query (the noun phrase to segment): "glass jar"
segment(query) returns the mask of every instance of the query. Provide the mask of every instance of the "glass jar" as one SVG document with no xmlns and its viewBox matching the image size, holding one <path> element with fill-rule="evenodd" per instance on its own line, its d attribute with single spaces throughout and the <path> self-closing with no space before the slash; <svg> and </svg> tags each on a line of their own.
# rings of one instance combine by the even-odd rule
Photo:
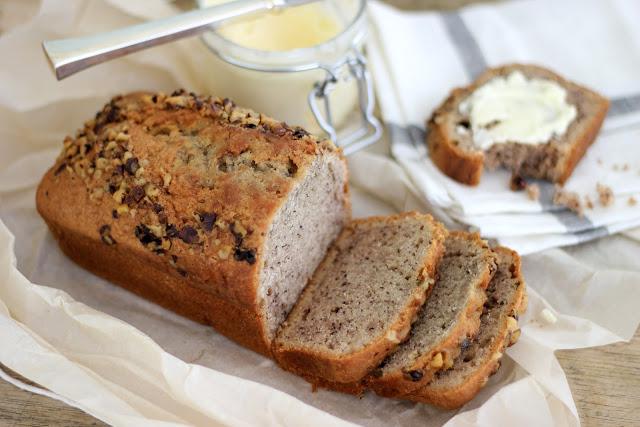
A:
<svg viewBox="0 0 640 427">
<path fill-rule="evenodd" d="M 381 136 L 381 126 L 373 114 L 374 100 L 372 84 L 362 51 L 367 32 L 366 19 L 366 0 L 326 0 L 320 3 L 338 20 L 339 29 L 337 35 L 317 45 L 289 50 L 261 50 L 243 46 L 227 38 L 215 30 L 206 32 L 201 39 L 215 55 L 210 60 L 210 71 L 205 77 L 205 83 L 211 93 L 232 99 L 240 105 L 246 106 L 293 125 L 301 126 L 313 133 L 319 134 L 324 132 L 348 154 L 376 141 Z M 198 0 L 201 8 L 221 0 Z"/>
</svg>

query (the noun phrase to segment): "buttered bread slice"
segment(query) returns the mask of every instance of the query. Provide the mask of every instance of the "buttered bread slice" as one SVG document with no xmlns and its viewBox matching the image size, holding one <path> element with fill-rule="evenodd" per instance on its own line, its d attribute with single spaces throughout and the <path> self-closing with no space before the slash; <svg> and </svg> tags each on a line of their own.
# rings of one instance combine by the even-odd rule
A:
<svg viewBox="0 0 640 427">
<path fill-rule="evenodd" d="M 407 337 L 411 326 L 433 285 L 436 267 L 444 249 L 446 230 L 430 216 L 412 212 L 389 217 L 377 217 L 353 221 L 347 225 L 324 259 L 276 336 L 273 352 L 278 363 L 285 369 L 305 377 L 340 383 L 349 383 L 358 381 L 374 368 Z"/>
<path fill-rule="evenodd" d="M 593 143 L 608 110 L 609 101 L 597 93 L 565 79 L 551 71 L 537 66 L 514 64 L 488 70 L 468 87 L 456 89 L 433 114 L 427 124 L 427 143 L 431 159 L 443 173 L 464 184 L 478 185 L 485 165 L 490 168 L 502 167 L 511 170 L 515 177 L 529 177 L 543 179 L 562 184 L 567 180 L 589 146 Z"/>
</svg>

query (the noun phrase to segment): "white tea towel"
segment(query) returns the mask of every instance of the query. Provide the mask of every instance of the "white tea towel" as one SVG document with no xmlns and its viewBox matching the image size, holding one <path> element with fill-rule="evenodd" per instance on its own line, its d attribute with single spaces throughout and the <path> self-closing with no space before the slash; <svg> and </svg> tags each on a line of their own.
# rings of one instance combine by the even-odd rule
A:
<svg viewBox="0 0 640 427">
<path fill-rule="evenodd" d="M 375 1 L 370 6 L 372 29 L 368 50 L 383 118 L 389 130 L 392 154 L 408 175 L 414 188 L 428 204 L 457 221 L 477 228 L 487 237 L 526 243 L 530 251 L 588 240 L 637 223 L 640 218 L 640 209 L 632 203 L 640 200 L 640 99 L 640 28 L 635 24 L 640 18 L 640 3 L 621 0 L 606 2 L 595 0 L 525 0 L 470 7 L 457 12 L 402 12 Z M 526 193 L 509 191 L 509 174 L 505 171 L 486 171 L 479 187 L 469 187 L 458 183 L 443 175 L 429 159 L 424 140 L 424 122 L 454 87 L 466 85 L 488 67 L 515 62 L 537 64 L 548 67 L 572 80 L 593 88 L 611 99 L 611 107 L 600 135 L 565 186 L 565 190 L 578 193 L 585 206 L 587 197 L 595 205 L 579 216 L 553 203 L 554 185 L 537 181 L 542 196 L 536 201 L 530 200 Z M 597 183 L 612 189 L 616 203 L 606 208 L 599 205 Z M 529 241 L 528 236 L 535 236 L 535 246 Z"/>
</svg>

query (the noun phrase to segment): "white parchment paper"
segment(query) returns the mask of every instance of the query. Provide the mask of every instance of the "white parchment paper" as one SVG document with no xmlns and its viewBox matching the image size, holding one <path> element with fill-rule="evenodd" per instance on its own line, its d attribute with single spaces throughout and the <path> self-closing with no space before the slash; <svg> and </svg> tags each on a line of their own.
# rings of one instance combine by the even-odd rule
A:
<svg viewBox="0 0 640 427">
<path fill-rule="evenodd" d="M 459 411 L 441 411 L 429 406 L 379 398 L 369 393 L 362 399 L 327 391 L 312 392 L 308 383 L 277 368 L 273 362 L 238 346 L 208 328 L 189 321 L 145 301 L 77 267 L 61 253 L 34 208 L 35 185 L 56 156 L 65 134 L 71 134 L 115 93 L 143 89 L 170 91 L 179 86 L 201 90 L 198 76 L 205 71 L 207 51 L 195 39 L 157 48 L 106 64 L 59 83 L 52 77 L 39 47 L 40 40 L 111 28 L 139 21 L 140 16 L 161 16 L 172 11 L 161 1 L 147 1 L 143 10 L 135 2 L 42 0 L 24 7 L 32 15 L 16 13 L 16 20 L 3 19 L 0 40 L 0 230 L 0 363 L 47 388 L 53 395 L 109 423 L 117 426 L 184 425 L 304 425 L 433 426 L 448 423 L 453 426 L 578 425 L 577 412 L 564 374 L 553 354 L 554 349 L 594 346 L 631 338 L 640 320 L 640 315 L 633 303 L 640 298 L 639 242 L 633 234 L 613 236 L 584 246 L 546 251 L 523 259 L 530 297 L 529 311 L 521 319 L 523 333 L 518 344 L 510 349 L 501 369 L 477 398 Z M 359 175 L 372 166 L 387 174 L 372 174 L 367 193 L 353 188 L 355 215 L 362 216 L 409 208 L 427 209 L 413 199 L 393 161 L 361 152 L 349 160 L 352 173 Z M 376 196 L 391 192 L 407 195 L 393 207 L 379 201 Z M 545 307 L 558 317 L 557 323 L 546 323 L 540 314 Z"/>
</svg>

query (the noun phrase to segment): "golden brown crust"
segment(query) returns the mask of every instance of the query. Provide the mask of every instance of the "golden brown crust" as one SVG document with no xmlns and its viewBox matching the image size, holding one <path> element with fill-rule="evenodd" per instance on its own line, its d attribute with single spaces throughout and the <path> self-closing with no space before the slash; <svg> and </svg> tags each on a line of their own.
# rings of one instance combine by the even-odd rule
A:
<svg viewBox="0 0 640 427">
<path fill-rule="evenodd" d="M 441 117 L 449 112 L 453 105 L 457 105 L 468 92 L 464 89 L 454 89 L 450 96 L 444 102 L 433 114 L 427 123 L 426 141 L 429 151 L 430 158 L 443 173 L 453 179 L 464 184 L 475 186 L 479 184 L 482 175 L 483 169 L 484 156 L 482 152 L 473 152 L 459 148 L 450 137 L 445 124 Z"/>
<path fill-rule="evenodd" d="M 502 319 L 502 326 L 491 343 L 490 356 L 485 359 L 483 364 L 470 375 L 463 384 L 451 388 L 441 387 L 424 387 L 409 394 L 406 398 L 413 401 L 432 404 L 445 409 L 457 409 L 472 400 L 487 382 L 489 377 L 497 371 L 500 365 L 500 361 L 506 347 L 514 344 L 519 336 L 519 329 L 513 329 L 510 325 L 509 316 L 505 315 Z M 494 248 L 495 252 L 503 252 L 514 258 L 513 275 L 519 278 L 521 283 L 514 298 L 511 303 L 511 309 L 505 311 L 509 313 L 521 314 L 525 312 L 527 303 L 526 286 L 522 275 L 520 258 L 516 252 L 504 247 Z"/>
<path fill-rule="evenodd" d="M 594 142 L 606 117 L 610 104 L 609 100 L 593 92 L 593 94 L 599 98 L 599 108 L 598 112 L 584 129 L 584 132 L 576 139 L 576 143 L 572 146 L 570 151 L 562 164 L 557 170 L 557 174 L 556 183 L 563 185 L 571 175 L 578 163 L 582 158 L 586 151 Z"/>
<path fill-rule="evenodd" d="M 263 260 L 262 248 L 271 222 L 293 187 L 302 180 L 314 159 L 325 154 L 343 156 L 330 142 L 317 140 L 301 129 L 290 127 L 254 112 L 236 107 L 231 101 L 177 91 L 171 95 L 139 93 L 116 97 L 72 138 L 66 137 L 62 154 L 42 179 L 37 192 L 37 208 L 66 252 L 85 267 L 162 305 L 214 326 L 226 335 L 256 351 L 268 355 L 270 351 L 258 295 L 259 274 Z M 130 256 L 129 268 L 99 264 L 102 256 L 123 262 Z M 161 271 L 173 292 L 156 289 Z M 139 277 L 131 269 L 151 272 Z M 78 252 L 81 247 L 91 248 L 92 253 Z M 112 250 L 125 256 L 109 255 Z M 197 313 L 198 309 L 216 312 Z M 349 199 L 345 187 L 345 205 Z"/>
<path fill-rule="evenodd" d="M 508 64 L 499 67 L 488 69 L 472 83 L 466 87 L 454 89 L 449 96 L 433 113 L 427 124 L 426 142 L 428 146 L 431 159 L 444 174 L 461 183 L 474 186 L 479 184 L 484 167 L 485 154 L 477 150 L 464 149 L 458 146 L 456 141 L 451 137 L 449 115 L 469 95 L 478 88 L 493 78 L 517 70 L 535 73 L 554 80 L 563 86 L 579 91 L 591 98 L 591 102 L 597 104 L 597 111 L 595 115 L 588 118 L 588 122 L 581 134 L 573 137 L 570 149 L 563 152 L 557 151 L 558 165 L 550 170 L 550 176 L 542 177 L 562 185 L 569 177 L 588 148 L 594 141 L 600 129 L 609 107 L 609 101 L 592 90 L 565 79 L 561 76 L 543 67 L 530 64 Z"/>
<path fill-rule="evenodd" d="M 486 298 L 485 290 L 492 278 L 495 271 L 495 260 L 492 252 L 488 247 L 487 243 L 480 238 L 479 234 L 453 230 L 450 234 L 476 243 L 487 248 L 485 256 L 486 266 L 477 285 L 468 301 L 466 308 L 448 335 L 430 351 L 417 358 L 412 366 L 386 373 L 382 376 L 369 375 L 366 380 L 367 386 L 381 396 L 388 397 L 400 397 L 420 388 L 429 383 L 436 372 L 450 365 L 461 352 L 461 342 L 466 338 L 476 335 L 480 326 L 480 318 Z M 435 367 L 431 366 L 431 362 L 440 353 L 444 361 L 441 366 Z M 423 375 L 418 379 L 409 377 L 405 372 L 419 372 Z"/>
<path fill-rule="evenodd" d="M 276 360 L 283 369 L 297 374 L 305 378 L 316 378 L 321 379 L 327 384 L 334 383 L 356 383 L 369 372 L 380 364 L 384 358 L 408 336 L 411 324 L 425 301 L 427 290 L 421 287 L 416 287 L 414 294 L 407 305 L 384 335 L 361 350 L 345 355 L 336 355 L 304 348 L 288 347 L 275 339 L 273 352 Z M 433 277 L 438 262 L 444 252 L 444 243 L 447 233 L 444 227 L 429 215 L 422 215 L 415 212 L 410 212 L 388 217 L 375 217 L 355 220 L 350 224 L 382 221 L 393 221 L 400 217 L 417 217 L 421 216 L 431 223 L 433 232 L 432 244 L 424 260 L 423 274 L 425 278 Z M 310 382 L 320 385 L 318 379 Z M 303 293 L 309 291 L 307 287 Z"/>
</svg>

